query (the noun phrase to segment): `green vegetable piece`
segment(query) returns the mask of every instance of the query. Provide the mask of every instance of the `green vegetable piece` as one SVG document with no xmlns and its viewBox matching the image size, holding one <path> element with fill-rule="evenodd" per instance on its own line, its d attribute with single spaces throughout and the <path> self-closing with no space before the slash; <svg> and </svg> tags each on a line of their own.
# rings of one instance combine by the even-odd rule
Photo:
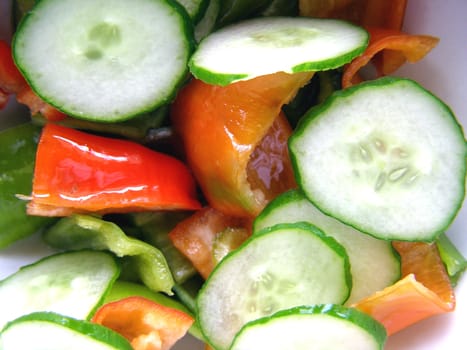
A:
<svg viewBox="0 0 467 350">
<path fill-rule="evenodd" d="M 255 320 L 245 325 L 237 335 L 230 350 L 245 350 L 263 348 L 271 350 L 286 349 L 303 350 L 307 349 L 322 350 L 334 349 L 347 350 L 357 349 L 362 350 L 383 350 L 387 337 L 386 331 L 383 325 L 364 313 L 356 309 L 343 307 L 339 305 L 326 304 L 322 305 L 304 306 L 282 310 L 271 316 Z"/>
<path fill-rule="evenodd" d="M 54 312 L 80 319 L 89 319 L 102 301 L 105 295 L 119 275 L 120 268 L 114 256 L 106 252 L 83 250 L 82 251 L 54 254 L 24 267 L 0 282 L 0 330 L 8 322 L 26 314 L 39 311 L 47 311 Z"/>
<path fill-rule="evenodd" d="M 259 13 L 269 7 L 272 1 L 270 0 L 258 0 L 254 2 L 247 0 L 225 0 L 221 2 L 221 7 L 218 20 L 218 26 L 220 27 L 235 22 L 245 19 L 254 17 Z"/>
<path fill-rule="evenodd" d="M 442 260 L 445 265 L 452 284 L 455 286 L 460 278 L 467 268 L 467 260 L 462 254 L 456 247 L 445 233 L 442 233 L 437 240 L 436 243 Z"/>
<path fill-rule="evenodd" d="M 40 129 L 30 123 L 26 123 L 0 132 L 0 245 L 0 249 L 5 247 L 18 240 L 26 237 L 32 234 L 41 228 L 52 222 L 53 219 L 41 217 L 29 217 L 26 213 L 26 201 L 18 198 L 17 195 L 28 195 L 31 193 L 34 168 L 34 161 Z"/>
<path fill-rule="evenodd" d="M 135 238 L 129 237 L 115 224 L 92 216 L 82 215 L 74 215 L 69 217 L 63 218 L 44 233 L 44 240 L 49 244 L 54 247 L 62 249 L 70 249 L 74 250 L 86 248 L 98 250 L 109 250 L 119 257 L 124 259 L 124 268 L 128 268 L 134 270 L 141 281 L 149 288 L 154 291 L 161 291 L 170 295 L 174 294 L 171 290 L 174 284 L 173 278 L 168 265 L 164 256 L 158 249 L 151 245 Z"/>
<path fill-rule="evenodd" d="M 0 334 L 0 348 L 4 350 L 16 350 L 20 349 L 37 350 L 43 349 L 54 350 L 68 349 L 71 350 L 86 349 L 91 350 L 133 350 L 131 344 L 122 336 L 116 332 L 108 328 L 98 324 L 83 320 L 79 320 L 61 315 L 56 313 L 46 312 L 37 312 L 19 318 L 8 324 Z"/>
<path fill-rule="evenodd" d="M 152 245 L 161 250 L 166 259 L 176 283 L 181 284 L 196 274 L 197 272 L 193 265 L 173 244 L 168 235 L 171 230 L 175 227 L 177 223 L 191 214 L 187 212 L 173 211 L 162 211 L 158 212 L 142 212 L 132 214 L 134 224 L 142 231 L 142 239 Z"/>
</svg>

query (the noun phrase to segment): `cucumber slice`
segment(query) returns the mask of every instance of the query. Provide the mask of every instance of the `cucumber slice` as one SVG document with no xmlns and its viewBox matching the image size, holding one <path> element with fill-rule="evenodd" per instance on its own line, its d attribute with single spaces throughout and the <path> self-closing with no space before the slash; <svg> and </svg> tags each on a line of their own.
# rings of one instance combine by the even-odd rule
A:
<svg viewBox="0 0 467 350">
<path fill-rule="evenodd" d="M 393 248 L 391 242 L 374 238 L 346 225 L 335 219 L 322 213 L 298 190 L 291 190 L 277 197 L 269 203 L 254 221 L 254 233 L 280 223 L 290 223 L 304 221 L 315 225 L 334 238 L 345 248 L 349 258 L 352 277 L 352 290 L 346 304 L 350 305 L 387 287 L 399 280 L 401 273 L 399 257 Z"/>
<path fill-rule="evenodd" d="M 289 147 L 298 182 L 307 197 L 322 211 L 362 231 L 383 239 L 432 241 L 450 225 L 462 204 L 465 194 L 466 163 L 467 149 L 462 129 L 449 108 L 441 101 L 414 81 L 398 78 L 386 77 L 334 93 L 326 102 L 311 110 L 303 119 L 289 140 Z"/>
<path fill-rule="evenodd" d="M 115 332 L 103 326 L 86 321 L 78 320 L 54 313 L 40 312 L 23 316 L 9 323 L 0 334 L 0 348 L 3 350 L 40 350 L 44 349 L 51 350 L 60 350 L 64 349 L 73 350 L 79 350 L 83 349 L 90 350 L 133 350 L 132 346 L 126 339 Z"/>
<path fill-rule="evenodd" d="M 385 328 L 378 322 L 369 316 L 353 308 L 347 308 L 337 305 L 318 305 L 314 306 L 304 306 L 278 312 L 270 317 L 266 317 L 249 323 L 244 327 L 235 338 L 231 350 L 246 350 L 257 349 L 280 350 L 286 349 L 303 350 L 307 349 L 320 350 L 336 349 L 345 350 L 383 350 L 387 337 Z"/>
<path fill-rule="evenodd" d="M 120 270 L 113 256 L 105 252 L 85 251 L 61 253 L 50 256 L 22 268 L 17 272 L 0 282 L 0 330 L 9 321 L 30 313 L 38 311 L 49 311 L 80 319 L 89 319 L 94 311 L 102 302 L 105 295 L 119 275 Z"/>
<path fill-rule="evenodd" d="M 343 303 L 347 299 L 351 286 L 350 268 L 347 255 L 341 245 L 314 226 L 306 223 L 276 225 L 256 234 L 245 242 L 236 250 L 226 256 L 216 267 L 199 293 L 197 301 L 199 324 L 205 337 L 213 347 L 219 350 L 228 349 L 235 335 L 243 325 L 252 320 L 269 315 L 279 310 L 302 305 L 324 303 Z"/>
<path fill-rule="evenodd" d="M 177 2 L 168 0 L 41 0 L 24 18 L 17 29 L 13 42 L 13 53 L 16 64 L 37 94 L 46 101 L 65 113 L 78 118 L 109 122 L 127 119 L 153 109 L 170 101 L 186 76 L 188 59 L 194 47 L 193 28 L 186 12 Z"/>
<path fill-rule="evenodd" d="M 249 79 L 259 76 L 282 71 L 291 73 L 296 72 L 325 70 L 339 67 L 364 51 L 368 42 L 368 33 L 363 29 L 343 21 L 327 19 L 317 19 L 298 17 L 264 17 L 239 22 L 221 29 L 209 35 L 203 39 L 189 61 L 189 67 L 194 76 L 208 83 L 219 85 L 226 85 L 235 81 Z"/>
</svg>

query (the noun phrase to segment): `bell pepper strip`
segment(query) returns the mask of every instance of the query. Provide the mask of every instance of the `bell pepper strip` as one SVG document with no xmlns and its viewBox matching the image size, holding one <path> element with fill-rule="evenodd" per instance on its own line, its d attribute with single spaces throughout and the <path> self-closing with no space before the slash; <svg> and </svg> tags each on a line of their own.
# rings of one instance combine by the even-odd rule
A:
<svg viewBox="0 0 467 350">
<path fill-rule="evenodd" d="M 37 152 L 31 200 L 28 204 L 27 209 L 29 215 L 52 216 L 68 215 L 72 213 L 105 213 L 128 212 L 144 210 L 198 210 L 200 205 L 196 198 L 196 185 L 188 168 L 178 159 L 162 153 L 151 150 L 134 142 L 93 135 L 76 130 L 48 123 L 43 129 Z"/>
<path fill-rule="evenodd" d="M 126 298 L 136 296 L 145 298 L 163 306 L 179 310 L 194 317 L 194 313 L 183 304 L 175 298 L 170 297 L 163 293 L 153 291 L 141 284 L 127 281 L 117 280 L 112 286 L 110 290 L 105 297 L 102 305 L 117 301 Z M 191 335 L 201 340 L 204 340 L 200 329 L 199 328 L 197 321 L 195 321 L 188 331 Z"/>
<path fill-rule="evenodd" d="M 264 173 L 266 177 L 262 179 L 264 168 L 254 169 L 248 173 L 247 168 L 256 146 L 265 138 L 264 142 L 272 142 L 278 146 L 264 146 L 269 151 L 282 145 L 286 148 L 286 140 L 291 130 L 284 120 L 278 122 L 280 140 L 265 136 L 281 112 L 281 107 L 295 96 L 296 92 L 311 79 L 313 73 L 305 73 L 287 74 L 281 72 L 231 84 L 222 87 L 208 84 L 194 78 L 178 95 L 171 111 L 172 124 L 176 135 L 181 138 L 187 161 L 195 176 L 210 206 L 232 216 L 255 217 L 270 199 L 285 190 L 296 186 L 288 157 L 282 158 L 283 151 L 269 164 L 274 167 L 274 172 L 270 174 Z M 251 186 L 252 172 L 256 173 L 257 180 L 252 180 L 257 185 Z M 257 186 L 258 182 L 262 182 L 267 191 Z M 269 187 L 268 180 L 273 180 Z M 275 190 L 272 186 L 280 187 Z"/>
<path fill-rule="evenodd" d="M 414 35 L 403 33 L 399 31 L 372 27 L 366 28 L 370 35 L 370 41 L 368 46 L 363 54 L 357 57 L 344 68 L 344 73 L 342 77 L 342 87 L 346 88 L 361 82 L 362 78 L 358 74 L 361 68 L 372 62 L 375 67 L 377 77 L 390 74 L 394 72 L 406 62 L 414 63 L 424 58 L 438 43 L 439 39 L 435 37 L 427 35 Z"/>
<path fill-rule="evenodd" d="M 455 307 L 455 296 L 447 274 L 438 252 L 435 244 L 403 242 L 394 242 L 394 246 L 401 256 L 402 279 L 393 285 L 373 295 L 358 302 L 352 306 L 374 317 L 384 325 L 389 336 L 415 323 L 432 316 L 453 311 Z"/>
<path fill-rule="evenodd" d="M 0 223 L 0 250 L 21 239 L 31 235 L 41 228 L 45 227 L 53 222 L 54 218 L 36 217 L 28 217 L 26 214 L 26 202 L 18 197 L 30 193 L 34 168 L 34 160 L 37 147 L 37 143 L 40 133 L 40 128 L 29 123 L 25 123 L 2 131 L 0 133 Z"/>
<path fill-rule="evenodd" d="M 186 334 L 188 330 L 194 322 L 194 318 L 188 314 L 177 309 L 165 306 L 143 297 L 133 296 L 106 304 L 99 308 L 93 317 L 92 322 L 105 326 L 115 331 L 123 336 L 129 341 L 135 350 L 168 350 L 181 338 Z"/>
<path fill-rule="evenodd" d="M 402 26 L 405 14 L 407 4 L 407 0 L 330 0 L 326 1 L 320 0 L 300 0 L 299 3 L 300 16 L 324 18 L 331 18 L 347 20 L 361 26 L 375 26 L 384 28 L 400 30 Z"/>
<path fill-rule="evenodd" d="M 9 95 L 16 94 L 17 101 L 28 106 L 32 114 L 40 113 L 49 120 L 60 120 L 64 118 L 65 114 L 52 107 L 34 93 L 14 63 L 10 46 L 4 41 L 0 40 L 0 108 L 2 108 L 5 104 Z"/>
<path fill-rule="evenodd" d="M 126 235 L 119 226 L 112 222 L 106 221 L 96 217 L 87 215 L 73 215 L 68 217 L 62 218 L 56 223 L 44 232 L 43 237 L 46 243 L 55 248 L 66 250 L 70 250 L 89 249 L 110 251 L 123 260 L 122 275 L 134 279 L 139 280 L 151 290 L 157 292 L 163 292 L 169 295 L 173 295 L 172 289 L 174 282 L 170 269 L 164 256 L 157 248 L 143 241 Z"/>
<path fill-rule="evenodd" d="M 440 254 L 440 256 L 445 266 L 450 279 L 451 283 L 454 287 L 457 285 L 458 281 L 463 274 L 467 269 L 467 260 L 449 238 L 446 233 L 442 233 L 436 241 L 436 244 Z"/>
<path fill-rule="evenodd" d="M 203 278 L 207 278 L 215 266 L 215 261 L 213 253 L 213 245 L 217 235 L 229 228 L 237 228 L 246 229 L 251 235 L 251 221 L 235 217 L 229 216 L 211 207 L 206 207 L 196 212 L 188 218 L 182 221 L 169 233 L 169 237 L 177 248 L 189 259 Z"/>
</svg>

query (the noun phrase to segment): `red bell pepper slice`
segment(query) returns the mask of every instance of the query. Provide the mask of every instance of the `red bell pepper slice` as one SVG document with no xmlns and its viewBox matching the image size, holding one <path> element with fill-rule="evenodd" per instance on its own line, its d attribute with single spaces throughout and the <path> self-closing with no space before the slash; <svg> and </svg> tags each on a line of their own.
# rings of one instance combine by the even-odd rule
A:
<svg viewBox="0 0 467 350">
<path fill-rule="evenodd" d="M 276 73 L 224 86 L 214 86 L 194 79 L 178 94 L 171 111 L 174 130 L 180 136 L 186 155 L 187 161 L 210 205 L 228 215 L 248 217 L 255 217 L 269 200 L 279 193 L 296 186 L 292 174 L 290 162 L 287 152 L 287 138 L 292 130 L 283 116 L 278 118 L 282 108 L 311 77 L 313 73 L 298 73 L 294 74 Z M 254 151 L 262 140 L 266 143 L 270 142 L 278 147 L 266 147 L 263 157 L 257 154 L 252 158 L 266 159 L 268 153 L 271 160 L 273 149 L 279 150 L 273 155 L 278 162 L 270 162 L 265 172 L 255 165 L 266 164 L 259 162 L 250 164 L 254 171 L 247 170 Z M 276 119 L 276 127 L 280 130 L 275 137 L 265 137 Z M 274 178 L 272 187 L 267 183 Z M 269 175 L 266 173 L 274 168 Z"/>
<path fill-rule="evenodd" d="M 226 215 L 216 209 L 209 207 L 206 207 L 196 212 L 191 216 L 177 224 L 175 228 L 169 233 L 169 237 L 176 248 L 190 260 L 202 277 L 207 278 L 213 269 L 216 263 L 213 248 L 216 236 L 227 229 L 245 229 L 251 235 L 251 221 Z M 247 238 L 242 234 L 242 238 Z"/>
<path fill-rule="evenodd" d="M 393 244 L 401 257 L 402 279 L 395 284 L 353 305 L 358 309 L 369 314 L 384 325 L 389 336 L 419 321 L 439 314 L 453 311 L 455 307 L 455 296 L 447 273 L 435 244 L 430 244 L 419 242 L 394 242 Z"/>
<path fill-rule="evenodd" d="M 162 305 L 143 297 L 133 296 L 103 305 L 93 316 L 92 321 L 112 329 L 128 339 L 135 350 L 168 350 L 181 338 L 187 333 L 194 321 L 193 317 L 177 309 Z"/>
<path fill-rule="evenodd" d="M 394 30 L 378 28 L 367 28 L 370 35 L 370 42 L 367 48 L 363 54 L 355 59 L 345 67 L 341 85 L 345 88 L 358 83 L 362 80 L 358 74 L 359 70 L 371 61 L 375 65 L 377 76 L 381 76 L 391 74 L 407 61 L 413 63 L 419 61 L 429 53 L 438 43 L 439 39 L 435 37 L 427 35 L 413 35 Z"/>
<path fill-rule="evenodd" d="M 31 202 L 28 203 L 27 212 L 32 215 L 61 216 L 77 213 L 95 212 L 99 213 L 116 212 L 126 212 L 142 210 L 178 209 L 190 210 L 199 209 L 200 205 L 196 198 L 195 182 L 188 168 L 179 160 L 168 155 L 153 151 L 134 142 L 93 135 L 54 124 L 47 124 L 43 130 L 37 150 Z"/>
<path fill-rule="evenodd" d="M 14 63 L 10 46 L 4 41 L 0 40 L 0 108 L 4 107 L 7 101 L 9 95 L 16 94 L 17 101 L 28 106 L 32 114 L 40 113 L 49 120 L 62 120 L 66 115 L 59 111 L 45 102 L 34 93 Z"/>
</svg>

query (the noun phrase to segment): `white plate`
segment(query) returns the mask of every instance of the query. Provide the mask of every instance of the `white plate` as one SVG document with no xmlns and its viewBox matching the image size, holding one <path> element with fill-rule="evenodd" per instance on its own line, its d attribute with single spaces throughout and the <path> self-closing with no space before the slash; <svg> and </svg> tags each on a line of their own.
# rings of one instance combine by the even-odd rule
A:
<svg viewBox="0 0 467 350">
<path fill-rule="evenodd" d="M 467 105 L 465 101 L 467 88 L 467 51 L 466 40 L 467 26 L 464 18 L 467 13 L 467 0 L 409 0 L 406 17 L 405 31 L 409 33 L 434 35 L 441 39 L 439 45 L 422 61 L 413 65 L 407 65 L 396 74 L 415 79 L 442 99 L 450 106 L 462 124 L 467 126 Z M 458 349 L 465 348 L 467 316 L 467 276 L 464 276 L 456 288 L 457 306 L 455 313 L 438 316 L 421 322 L 391 337 L 387 343 L 386 350 L 421 350 Z M 41 243 L 36 235 L 0 252 L 0 280 L 15 271 L 22 265 L 29 263 L 51 251 Z M 467 205 L 464 206 L 447 234 L 466 257 L 467 255 Z M 6 110 L 0 111 L 0 129 L 10 125 L 15 118 L 25 110 L 11 103 Z M 8 14 L 8 0 L 0 0 L 0 39 L 8 38 L 8 23 L 5 19 Z M 176 350 L 190 350 L 203 349 L 202 345 L 190 339 L 185 339 L 177 345 Z"/>
</svg>

